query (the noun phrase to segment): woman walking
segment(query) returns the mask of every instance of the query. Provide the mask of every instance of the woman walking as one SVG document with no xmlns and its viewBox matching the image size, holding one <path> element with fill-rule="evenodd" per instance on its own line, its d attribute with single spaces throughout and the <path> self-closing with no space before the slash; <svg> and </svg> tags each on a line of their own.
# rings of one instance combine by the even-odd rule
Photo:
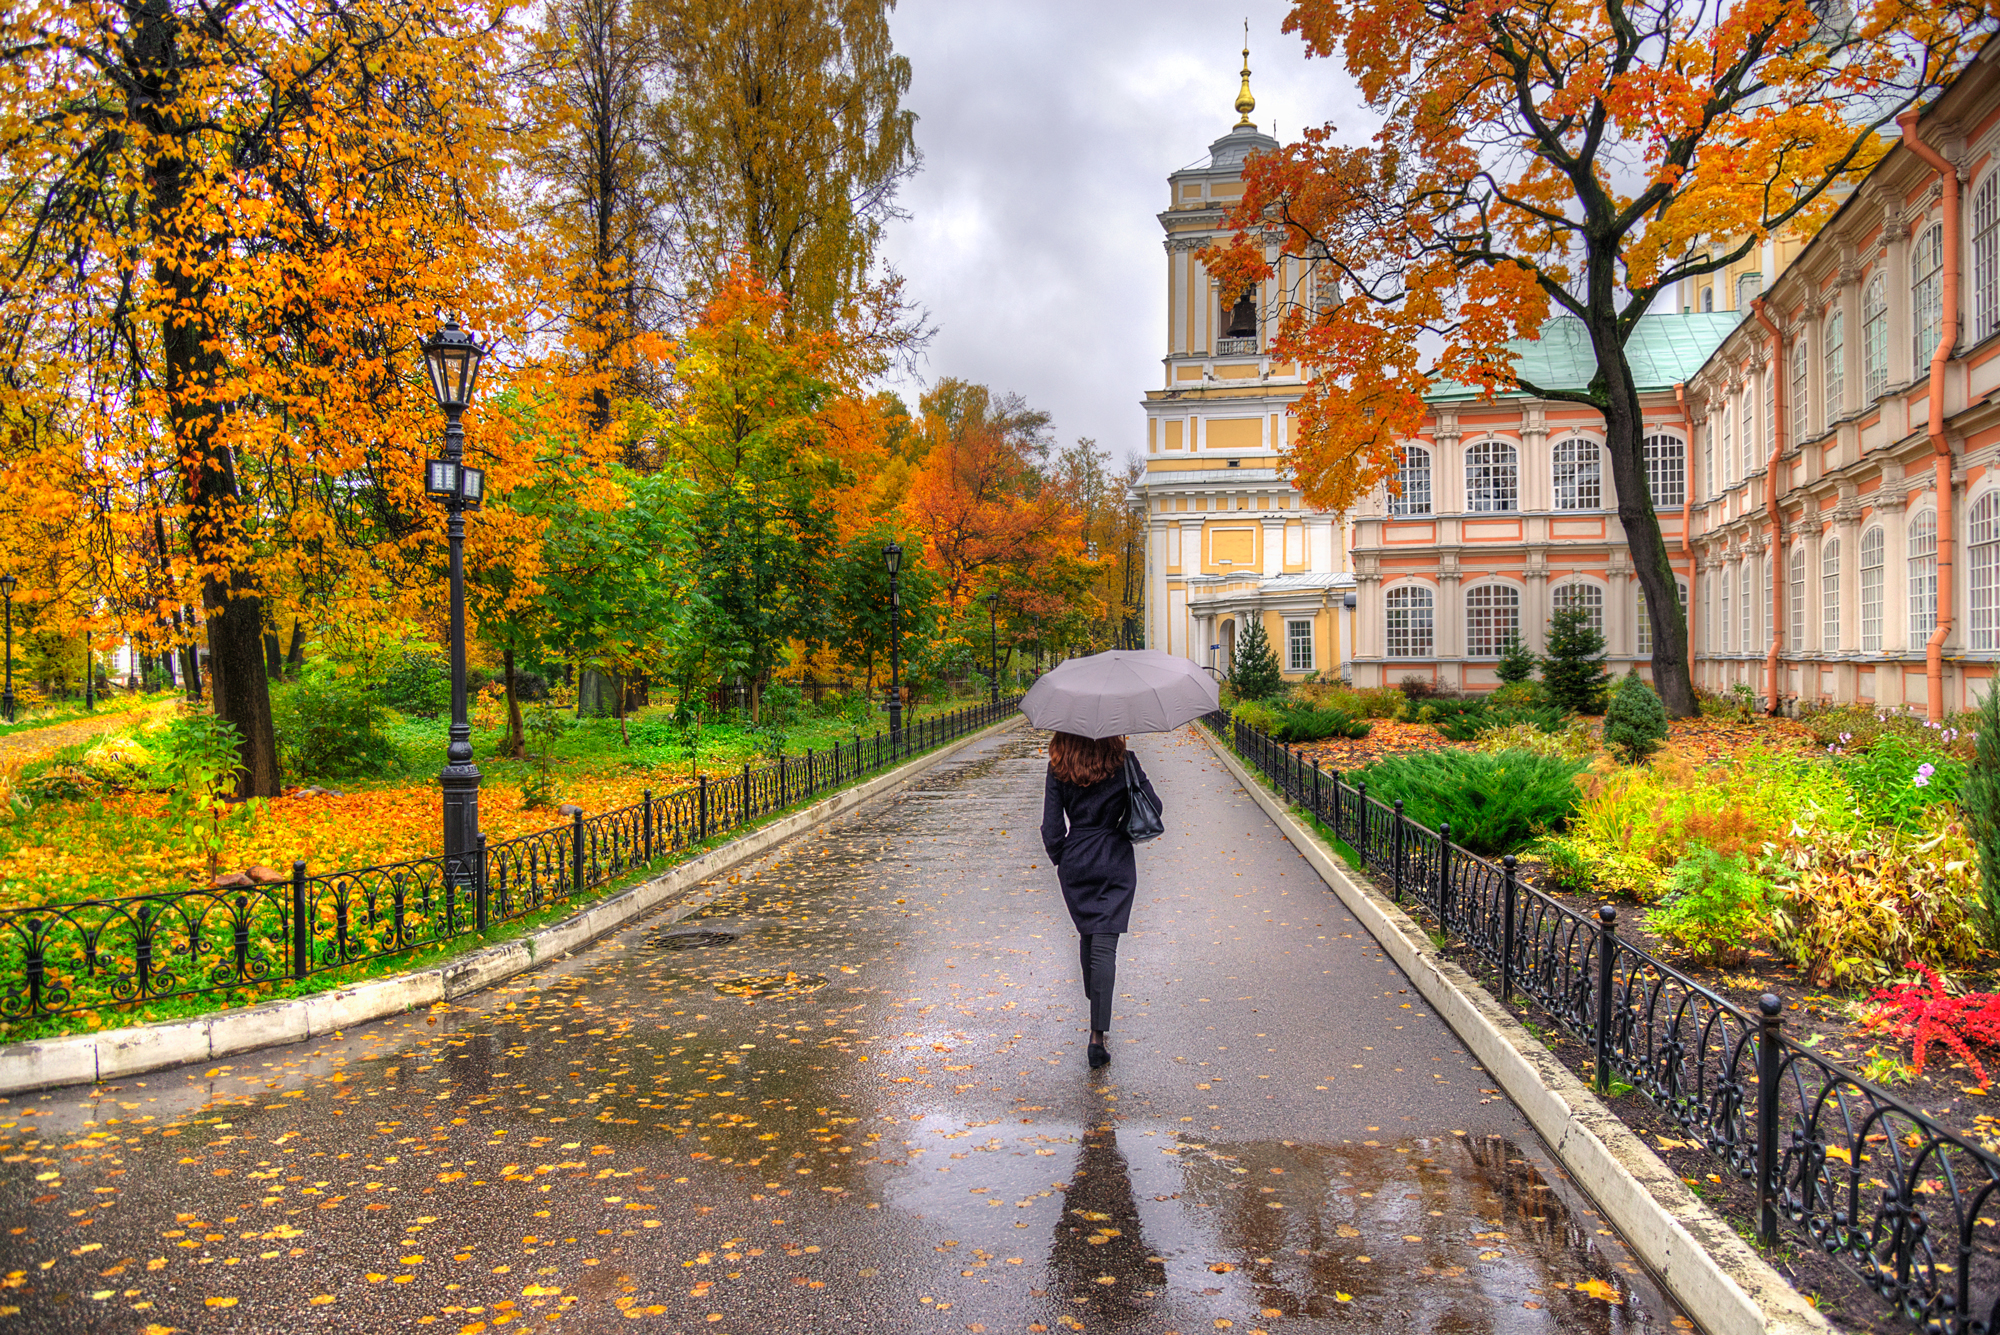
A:
<svg viewBox="0 0 2000 1335">
<path fill-rule="evenodd" d="M 1089 1065 L 1096 1070 L 1110 1061 L 1105 1041 L 1111 1018 L 1118 935 L 1127 931 L 1136 887 L 1136 862 L 1125 827 L 1128 805 L 1124 772 L 1128 756 L 1123 736 L 1092 738 L 1056 730 L 1051 737 L 1041 836 L 1080 938 L 1079 949 L 1085 993 L 1090 1009 Z M 1159 798 L 1134 756 L 1129 759 L 1138 782 L 1157 810 Z"/>
</svg>

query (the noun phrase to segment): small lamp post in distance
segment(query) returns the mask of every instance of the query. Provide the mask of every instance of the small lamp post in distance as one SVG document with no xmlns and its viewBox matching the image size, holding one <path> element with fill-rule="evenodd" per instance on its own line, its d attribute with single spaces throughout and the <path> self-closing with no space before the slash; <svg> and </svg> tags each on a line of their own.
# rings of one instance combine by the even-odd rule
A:
<svg viewBox="0 0 2000 1335">
<path fill-rule="evenodd" d="M 997 605 L 999 594 L 995 591 L 982 596 L 989 607 L 989 664 L 990 702 L 996 705 L 999 697 L 997 671 Z"/>
<path fill-rule="evenodd" d="M 4 595 L 5 605 L 5 650 L 6 658 L 4 691 L 0 693 L 0 712 L 8 724 L 15 722 L 15 697 L 12 684 L 12 645 L 11 600 L 18 579 L 10 572 L 0 576 L 0 595 Z"/>
<path fill-rule="evenodd" d="M 891 542 L 881 550 L 889 577 L 889 598 L 891 618 L 890 648 L 891 674 L 889 705 L 889 725 L 892 744 L 900 739 L 903 710 L 900 687 L 900 595 L 898 579 L 903 552 L 900 543 Z"/>
<path fill-rule="evenodd" d="M 446 418 L 444 457 L 425 460 L 425 491 L 445 503 L 448 515 L 452 712 L 446 762 L 440 773 L 446 875 L 459 885 L 470 885 L 475 877 L 471 865 L 478 844 L 480 771 L 474 762 L 468 717 L 463 552 L 465 511 L 478 509 L 483 496 L 483 471 L 463 466 L 462 414 L 470 404 L 485 349 L 452 319 L 422 346 L 433 393 Z"/>
</svg>

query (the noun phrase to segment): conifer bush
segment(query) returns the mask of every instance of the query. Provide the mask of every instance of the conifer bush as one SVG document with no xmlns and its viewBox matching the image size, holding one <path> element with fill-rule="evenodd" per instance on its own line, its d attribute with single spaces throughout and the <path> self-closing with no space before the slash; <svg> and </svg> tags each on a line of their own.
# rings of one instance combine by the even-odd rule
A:
<svg viewBox="0 0 2000 1335">
<path fill-rule="evenodd" d="M 1441 821 L 1450 821 L 1452 844 L 1486 857 L 1517 850 L 1544 834 L 1564 830 L 1581 796 L 1574 780 L 1584 769 L 1583 763 L 1516 750 L 1487 753 L 1446 750 L 1393 755 L 1355 773 L 1354 778 L 1367 784 L 1369 796 L 1386 803 L 1402 799 L 1405 816 L 1435 831 Z"/>
<path fill-rule="evenodd" d="M 1634 672 L 1621 679 L 1614 691 L 1605 715 L 1603 730 L 1603 742 L 1628 763 L 1637 764 L 1653 753 L 1669 734 L 1668 720 L 1663 703 L 1647 683 Z"/>
<path fill-rule="evenodd" d="M 1604 696 L 1611 677 L 1600 661 L 1606 645 L 1602 634 L 1592 626 L 1588 611 L 1575 607 L 1558 610 L 1549 621 L 1547 653 L 1542 660 L 1544 682 L 1554 705 L 1578 713 L 1600 713 Z"/>
<path fill-rule="evenodd" d="M 1535 655 L 1519 637 L 1511 637 L 1502 649 L 1495 673 L 1504 685 L 1520 685 L 1530 681 L 1536 665 Z"/>
<path fill-rule="evenodd" d="M 1235 668 L 1231 680 L 1238 696 L 1245 700 L 1263 700 L 1277 693 L 1283 686 L 1282 673 L 1259 617 L 1248 617 L 1237 640 Z"/>
</svg>

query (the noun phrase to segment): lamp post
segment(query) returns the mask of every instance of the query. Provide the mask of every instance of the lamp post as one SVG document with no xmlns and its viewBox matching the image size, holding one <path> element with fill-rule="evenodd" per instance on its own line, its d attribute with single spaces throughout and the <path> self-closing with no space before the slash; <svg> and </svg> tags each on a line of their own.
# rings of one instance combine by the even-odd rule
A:
<svg viewBox="0 0 2000 1335">
<path fill-rule="evenodd" d="M 479 835 L 478 801 L 481 776 L 473 758 L 467 710 L 463 551 L 465 510 L 478 509 L 483 491 L 483 472 L 463 466 L 462 414 L 470 404 L 485 349 L 453 320 L 422 347 L 433 393 L 446 418 L 444 458 L 426 460 L 425 492 L 442 499 L 448 511 L 452 712 L 446 763 L 440 773 L 446 874 L 464 886 L 474 879 L 468 864 L 477 847 Z"/>
<path fill-rule="evenodd" d="M 902 554 L 901 544 L 893 542 L 883 547 L 883 555 L 889 578 L 889 597 L 891 616 L 890 652 L 891 658 L 891 683 L 889 707 L 889 724 L 892 743 L 899 739 L 902 727 L 902 704 L 900 692 L 900 596 L 898 579 Z"/>
<path fill-rule="evenodd" d="M 0 595 L 4 595 L 5 607 L 5 650 L 6 656 L 4 692 L 0 692 L 0 714 L 4 714 L 5 722 L 12 724 L 15 720 L 15 699 L 12 683 L 12 648 L 11 599 L 17 581 L 15 575 L 8 573 L 0 576 Z"/>
<path fill-rule="evenodd" d="M 983 596 L 989 607 L 989 666 L 990 700 L 996 706 L 999 697 L 997 671 L 997 607 L 998 595 L 996 591 Z"/>
</svg>

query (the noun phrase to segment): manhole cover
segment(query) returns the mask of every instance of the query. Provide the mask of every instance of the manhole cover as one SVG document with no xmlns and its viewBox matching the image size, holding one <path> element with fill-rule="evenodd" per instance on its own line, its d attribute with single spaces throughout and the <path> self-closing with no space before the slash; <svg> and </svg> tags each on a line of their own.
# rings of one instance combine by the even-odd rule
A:
<svg viewBox="0 0 2000 1335">
<path fill-rule="evenodd" d="M 649 945 L 666 950 L 680 950 L 727 945 L 737 941 L 739 937 L 735 933 L 707 930 L 655 934 L 649 940 Z"/>
<path fill-rule="evenodd" d="M 803 994 L 817 990 L 827 985 L 828 981 L 824 976 L 788 973 L 742 978 L 716 983 L 716 991 L 729 995 L 753 998 Z"/>
</svg>

